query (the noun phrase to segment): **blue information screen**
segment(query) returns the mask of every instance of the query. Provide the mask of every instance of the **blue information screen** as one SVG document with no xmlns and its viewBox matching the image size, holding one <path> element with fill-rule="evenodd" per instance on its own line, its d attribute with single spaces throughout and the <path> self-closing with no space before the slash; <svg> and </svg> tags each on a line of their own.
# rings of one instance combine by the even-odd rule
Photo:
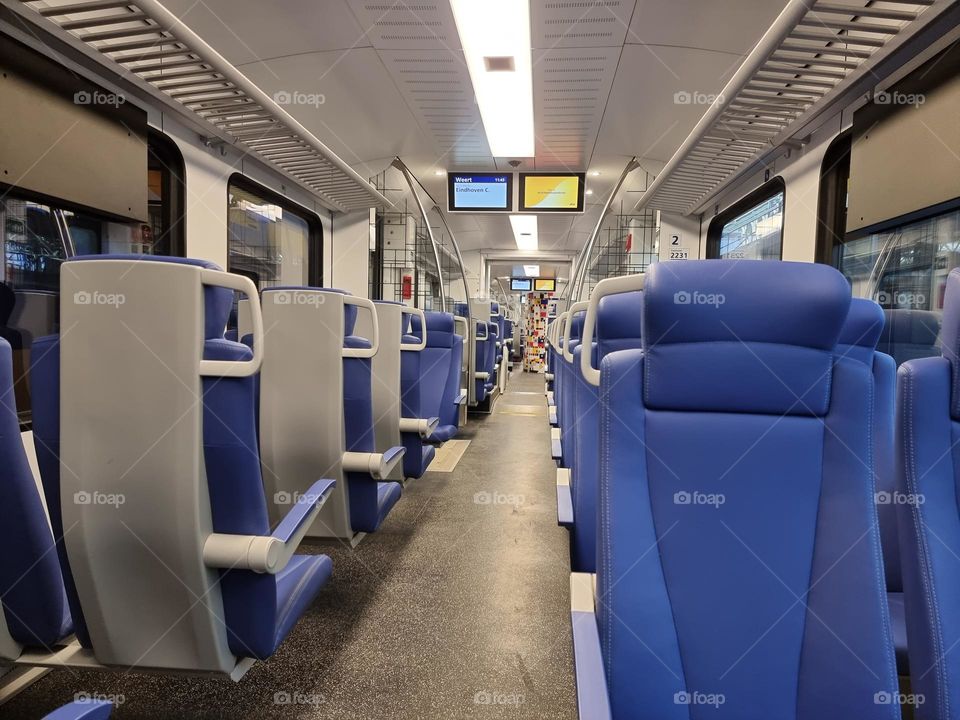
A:
<svg viewBox="0 0 960 720">
<path fill-rule="evenodd" d="M 450 211 L 512 211 L 513 204 L 512 191 L 513 174 L 448 173 L 448 207 Z"/>
</svg>

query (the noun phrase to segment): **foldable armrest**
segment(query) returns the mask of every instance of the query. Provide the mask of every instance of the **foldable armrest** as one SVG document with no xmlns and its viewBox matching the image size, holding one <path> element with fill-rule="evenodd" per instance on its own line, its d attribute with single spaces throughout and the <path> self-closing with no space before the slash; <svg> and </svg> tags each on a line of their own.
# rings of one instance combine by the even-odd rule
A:
<svg viewBox="0 0 960 720">
<path fill-rule="evenodd" d="M 555 406 L 555 398 L 554 391 L 547 391 L 546 395 L 547 399 L 548 405 Z"/>
<path fill-rule="evenodd" d="M 429 437 L 437 428 L 439 424 L 439 417 L 432 417 L 430 418 L 400 418 L 399 427 L 401 433 L 417 433 L 424 438 Z"/>
<path fill-rule="evenodd" d="M 350 472 L 368 473 L 374 480 L 382 480 L 391 474 L 393 470 L 402 459 L 405 453 L 405 448 L 401 446 L 394 446 L 384 453 L 344 452 L 342 459 L 343 469 Z"/>
<path fill-rule="evenodd" d="M 560 428 L 551 428 L 551 457 L 554 459 L 559 459 L 562 457 L 561 436 L 561 432 Z"/>
<path fill-rule="evenodd" d="M 87 700 L 80 700 L 64 706 L 45 716 L 42 720 L 106 720 L 110 717 L 113 707 L 112 703 L 107 701 Z"/>
<path fill-rule="evenodd" d="M 547 372 L 546 374 L 545 372 L 545 380 L 548 382 L 552 382 L 554 379 L 554 373 Z"/>
<path fill-rule="evenodd" d="M 594 575 L 585 573 L 571 573 L 570 583 L 571 597 L 571 613 L 578 709 L 580 719 L 585 720 L 612 720 L 598 628 L 596 620 L 594 597 Z"/>
<path fill-rule="evenodd" d="M 460 392 L 455 401 L 455 405 L 461 405 L 467 402 L 468 398 L 468 394 L 466 389 L 461 389 Z"/>
<path fill-rule="evenodd" d="M 558 525 L 569 527 L 574 524 L 574 514 L 570 484 L 570 479 L 571 471 L 566 468 L 557 468 L 556 482 Z"/>
<path fill-rule="evenodd" d="M 335 485 L 335 480 L 323 479 L 318 481 L 305 493 L 298 498 L 296 503 L 278 525 L 270 536 L 260 536 L 214 533 L 208 536 L 204 544 L 203 559 L 206 567 L 218 569 L 238 569 L 274 574 L 282 570 L 290 560 Z"/>
<path fill-rule="evenodd" d="M 485 372 L 475 372 L 475 378 L 478 379 L 483 380 L 487 380 L 489 377 L 489 373 Z"/>
<path fill-rule="evenodd" d="M 557 410 L 555 405 L 548 405 L 549 424 L 553 426 L 557 426 L 559 421 L 558 420 Z"/>
</svg>

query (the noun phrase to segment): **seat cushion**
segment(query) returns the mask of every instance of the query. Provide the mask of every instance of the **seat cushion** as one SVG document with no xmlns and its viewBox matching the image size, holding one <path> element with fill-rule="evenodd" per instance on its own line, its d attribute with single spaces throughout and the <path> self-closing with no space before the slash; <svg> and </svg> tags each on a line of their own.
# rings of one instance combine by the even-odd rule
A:
<svg viewBox="0 0 960 720">
<path fill-rule="evenodd" d="M 458 427 L 454 425 L 439 425 L 427 440 L 429 443 L 443 443 L 455 437 L 458 432 Z"/>
<path fill-rule="evenodd" d="M 273 651 L 279 646 L 331 576 L 333 568 L 332 560 L 327 555 L 295 555 L 282 572 L 277 575 L 277 610 Z"/>
<path fill-rule="evenodd" d="M 400 498 L 402 493 L 402 486 L 396 482 L 377 482 L 377 500 L 378 510 L 376 527 L 374 529 L 379 526 L 386 517 L 392 508 Z"/>
</svg>

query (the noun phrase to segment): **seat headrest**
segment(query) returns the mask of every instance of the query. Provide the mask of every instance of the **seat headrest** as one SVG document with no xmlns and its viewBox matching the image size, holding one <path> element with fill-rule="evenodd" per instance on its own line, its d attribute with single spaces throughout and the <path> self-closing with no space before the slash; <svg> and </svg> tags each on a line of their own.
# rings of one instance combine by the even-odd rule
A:
<svg viewBox="0 0 960 720">
<path fill-rule="evenodd" d="M 880 337 L 880 344 L 885 345 L 891 343 L 904 343 L 934 347 L 937 343 L 941 325 L 941 316 L 939 312 L 932 311 L 905 309 L 883 309 L 884 323 Z"/>
<path fill-rule="evenodd" d="M 215 339 L 223 337 L 226 326 L 233 306 L 234 292 L 228 288 L 204 286 L 205 304 L 205 339 Z M 195 258 L 185 258 L 168 256 L 117 253 L 119 254 L 90 255 L 78 256 L 65 262 L 73 262 L 103 260 L 118 260 L 140 262 L 158 262 L 187 265 L 218 271 L 222 271 L 221 267 L 214 262 Z"/>
<path fill-rule="evenodd" d="M 852 298 L 848 315 L 841 332 L 836 349 L 836 353 L 841 356 L 853 358 L 872 366 L 873 358 L 884 324 L 884 316 L 883 311 L 877 303 L 871 300 L 862 298 Z"/>
<path fill-rule="evenodd" d="M 940 341 L 942 354 L 950 363 L 953 370 L 951 374 L 951 416 L 955 419 L 960 419 L 960 384 L 957 380 L 960 369 L 960 268 L 956 268 L 949 273 L 946 284 Z"/>
<path fill-rule="evenodd" d="M 468 307 L 467 303 L 458 302 L 454 304 L 454 314 L 461 317 L 468 317 Z"/>
<path fill-rule="evenodd" d="M 322 288 L 307 286 L 276 286 L 265 289 L 263 292 L 312 290 L 343 295 L 352 295 L 352 293 L 341 289 L 333 288 Z M 344 304 L 344 335 L 349 336 L 353 335 L 355 328 L 358 315 L 358 310 L 357 306 Z"/>
<path fill-rule="evenodd" d="M 596 341 L 600 359 L 613 351 L 627 349 L 635 349 L 641 346 L 642 329 L 643 291 L 632 291 L 603 297 L 598 304 L 595 324 L 596 330 Z"/>
<path fill-rule="evenodd" d="M 647 273 L 644 287 L 642 341 L 645 358 L 645 403 L 651 409 L 810 415 L 822 415 L 828 411 L 832 376 L 833 351 L 850 308 L 850 286 L 841 274 L 827 265 L 764 260 L 692 260 L 652 264 Z"/>
<path fill-rule="evenodd" d="M 490 309 L 491 307 L 491 315 L 495 315 L 499 313 L 500 307 L 498 302 L 491 302 Z"/>
<path fill-rule="evenodd" d="M 455 324 L 453 314 L 434 311 L 426 311 L 427 341 L 426 346 L 430 348 L 449 348 L 453 347 L 453 341 Z M 413 334 L 419 338 L 422 338 L 420 317 L 413 314 L 412 319 Z"/>
<path fill-rule="evenodd" d="M 583 326 L 586 314 L 585 310 L 575 314 L 570 321 L 570 325 L 569 334 L 572 345 L 575 342 L 579 342 L 582 336 Z"/>
</svg>

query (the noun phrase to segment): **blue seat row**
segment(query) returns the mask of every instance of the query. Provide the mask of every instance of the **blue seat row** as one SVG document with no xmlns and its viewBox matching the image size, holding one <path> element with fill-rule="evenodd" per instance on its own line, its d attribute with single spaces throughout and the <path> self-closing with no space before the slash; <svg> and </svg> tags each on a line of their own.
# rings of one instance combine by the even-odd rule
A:
<svg viewBox="0 0 960 720">
<path fill-rule="evenodd" d="M 33 434 L 42 485 L 42 499 L 26 456 L 14 401 L 11 346 L 0 338 L 0 529 L 11 551 L 0 556 L 0 659 L 10 662 L 58 651 L 75 636 L 85 664 L 225 673 L 238 680 L 253 661 L 271 657 L 332 575 L 332 562 L 326 554 L 294 554 L 336 488 L 334 480 L 311 476 L 292 498 L 280 499 L 265 492 L 278 469 L 262 461 L 260 370 L 266 343 L 254 284 L 205 261 L 137 256 L 101 256 L 64 262 L 62 308 L 67 334 L 36 339 L 32 356 Z M 436 444 L 456 435 L 463 345 L 450 314 L 427 314 L 425 350 L 403 374 L 403 401 L 444 419 L 429 439 Z M 356 334 L 357 305 L 344 303 L 342 381 L 344 457 L 374 458 L 370 341 Z M 375 532 L 399 497 L 401 485 L 352 468 L 345 474 L 349 491 L 345 504 L 354 531 Z M 237 289 L 248 295 L 254 333 L 242 343 L 226 339 L 224 331 Z M 124 291 L 111 309 L 75 300 L 91 284 Z M 139 380 L 137 352 L 164 371 L 148 384 Z M 277 287 L 264 293 L 265 303 L 290 304 L 290 291 Z M 179 313 L 167 312 L 157 299 L 171 293 L 181 305 Z M 431 445 L 411 475 L 422 474 L 434 451 Z M 134 330 L 141 309 L 151 318 Z M 158 416 L 155 441 L 148 419 Z M 112 435 L 131 433 L 121 444 Z M 269 435 L 274 454 L 279 439 Z M 341 298 L 341 291 L 317 291 Z"/>
<path fill-rule="evenodd" d="M 730 717 L 898 718 L 904 701 L 897 678 L 912 669 L 913 690 L 941 702 L 938 712 L 920 717 L 950 718 L 948 672 L 945 651 L 960 635 L 948 622 L 951 581 L 960 587 L 960 563 L 945 560 L 960 540 L 952 446 L 952 380 L 956 357 L 909 361 L 899 373 L 898 463 L 891 458 L 893 359 L 877 350 L 886 322 L 876 303 L 851 299 L 848 283 L 832 268 L 812 264 L 750 261 L 686 261 L 652 265 L 641 292 L 614 294 L 595 303 L 595 335 L 589 318 L 583 343 L 572 351 L 580 361 L 555 374 L 554 387 L 565 443 L 573 444 L 569 483 L 589 496 L 571 501 L 571 562 L 575 572 L 570 578 L 580 717 L 651 718 Z M 960 279 L 959 272 L 949 282 L 943 336 L 944 355 L 960 350 Z M 917 486 L 920 477 L 931 486 L 925 502 L 898 502 L 929 488 Z M 600 363 L 599 386 L 591 392 L 589 369 Z M 906 467 L 894 489 L 892 468 Z M 919 682 L 918 668 L 935 668 Z M 572 401 L 573 419 L 561 409 Z"/>
</svg>

